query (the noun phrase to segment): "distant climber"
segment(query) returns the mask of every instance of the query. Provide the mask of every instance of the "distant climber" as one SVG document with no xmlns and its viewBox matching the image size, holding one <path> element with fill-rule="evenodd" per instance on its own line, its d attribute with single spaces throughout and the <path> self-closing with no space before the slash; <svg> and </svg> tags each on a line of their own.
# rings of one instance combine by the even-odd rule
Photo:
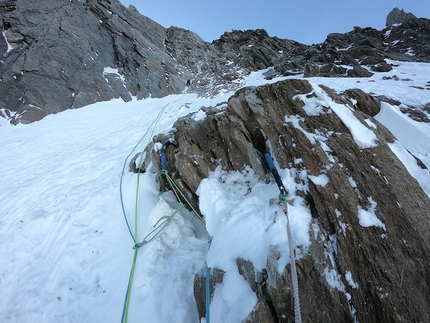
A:
<svg viewBox="0 0 430 323">
<path fill-rule="evenodd" d="M 188 78 L 186 85 L 186 86 L 190 86 L 191 84 L 190 78 L 189 80 Z"/>
</svg>

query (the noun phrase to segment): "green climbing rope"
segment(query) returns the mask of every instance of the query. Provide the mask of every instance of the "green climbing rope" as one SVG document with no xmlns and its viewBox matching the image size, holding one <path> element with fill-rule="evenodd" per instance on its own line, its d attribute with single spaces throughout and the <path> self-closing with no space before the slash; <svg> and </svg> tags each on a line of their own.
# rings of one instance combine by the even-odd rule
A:
<svg viewBox="0 0 430 323">
<path fill-rule="evenodd" d="M 135 270 L 136 265 L 137 253 L 138 248 L 135 248 L 136 244 L 138 244 L 138 202 L 141 172 L 140 165 L 142 165 L 143 158 L 144 152 L 140 156 L 139 161 L 138 174 L 136 188 L 134 220 L 134 250 L 131 269 L 130 274 L 128 286 L 125 299 L 123 313 L 121 323 L 128 323 L 129 304 L 132 290 L 132 286 Z M 175 103 L 182 99 L 186 95 L 184 94 L 179 98 L 172 102 L 167 103 L 161 110 L 157 116 L 150 135 L 144 149 L 148 146 L 154 135 L 156 128 L 165 108 L 171 104 Z"/>
<path fill-rule="evenodd" d="M 164 175 L 165 174 L 168 181 L 178 201 L 184 200 L 187 204 L 192 210 L 193 212 L 191 213 L 192 215 L 203 228 L 206 229 L 206 224 L 203 218 L 194 208 L 191 203 L 180 190 L 176 183 L 174 181 L 169 175 L 167 171 L 163 171 Z"/>
</svg>

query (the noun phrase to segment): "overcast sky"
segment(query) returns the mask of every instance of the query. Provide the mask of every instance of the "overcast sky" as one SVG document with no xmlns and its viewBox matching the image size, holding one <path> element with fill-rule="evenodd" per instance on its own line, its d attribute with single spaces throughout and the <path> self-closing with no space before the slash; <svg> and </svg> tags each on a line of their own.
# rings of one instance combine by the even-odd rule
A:
<svg viewBox="0 0 430 323">
<path fill-rule="evenodd" d="M 384 28 L 388 13 L 395 7 L 412 13 L 418 17 L 430 18 L 430 0 L 363 0 L 359 1 L 345 0 L 215 0 L 119 0 L 127 7 L 131 4 L 137 8 L 141 14 L 150 18 L 165 27 L 175 26 L 193 31 L 206 41 L 210 42 L 219 38 L 226 31 L 264 28 L 270 36 L 278 36 L 279 38 L 295 40 L 306 44 L 319 43 L 323 42 L 328 34 L 336 32 L 343 33 L 350 31 L 354 26 L 371 27 L 378 29 Z"/>
</svg>

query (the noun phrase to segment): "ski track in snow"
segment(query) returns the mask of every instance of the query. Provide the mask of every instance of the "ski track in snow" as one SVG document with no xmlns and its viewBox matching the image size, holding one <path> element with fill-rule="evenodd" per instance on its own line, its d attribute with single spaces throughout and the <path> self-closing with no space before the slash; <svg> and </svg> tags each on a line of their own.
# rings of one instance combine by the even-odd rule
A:
<svg viewBox="0 0 430 323">
<path fill-rule="evenodd" d="M 198 98 L 194 94 L 175 95 L 160 99 L 149 99 L 125 103 L 121 100 L 99 103 L 76 110 L 68 110 L 28 125 L 12 126 L 0 118 L 0 163 L 2 174 L 0 181 L 0 322 L 120 322 L 133 254 L 133 242 L 122 215 L 119 186 L 123 161 L 163 108 L 155 133 L 168 132 L 178 117 L 227 100 L 232 93 L 224 93 L 213 99 Z M 280 249 L 279 272 L 289 261 L 289 252 L 286 244 L 285 219 L 276 205 L 269 205 L 268 200 L 278 195 L 275 183 L 264 184 L 255 180 L 252 173 L 223 173 L 219 170 L 203 181 L 199 189 L 201 208 L 207 219 L 207 229 L 214 239 L 208 253 L 207 238 L 200 233 L 182 210 L 155 240 L 139 249 L 130 304 L 129 322 L 199 322 L 193 296 L 193 276 L 208 261 L 209 265 L 231 270 L 223 283 L 217 286 L 211 306 L 214 321 L 239 322 L 246 317 L 256 300 L 253 293 L 234 268 L 234 259 L 239 256 L 252 262 L 257 269 L 263 269 L 270 246 L 275 245 Z M 407 85 L 423 86 L 429 80 L 430 64 L 395 62 L 399 66 L 389 73 L 377 73 L 369 79 L 310 78 L 311 83 L 327 85 L 337 91 L 357 87 L 368 92 L 400 100 L 405 104 L 419 106 L 430 102 L 430 91 L 412 88 Z M 430 125 L 413 121 L 399 112 L 398 108 L 385 104 L 377 118 L 400 139 L 390 146 L 414 177 L 419 177 L 423 187 L 429 196 L 430 175 L 423 170 L 418 170 L 415 162 L 403 147 L 420 157 L 429 166 L 430 141 L 421 138 L 430 135 Z M 138 208 L 138 241 L 142 239 L 161 217 L 172 213 L 175 207 L 167 195 L 159 197 L 153 172 L 147 171 L 141 178 Z M 309 242 L 310 211 L 299 197 L 292 195 L 293 204 L 290 208 L 293 239 L 304 255 Z M 136 175 L 128 172 L 127 164 L 122 187 L 126 213 L 133 233 Z M 295 168 L 279 170 L 289 192 L 295 192 Z M 247 87 L 268 83 L 261 71 L 252 74 L 243 82 Z M 382 76 L 395 74 L 410 81 L 382 80 Z M 149 132 L 135 152 L 142 151 L 150 136 Z M 306 187 L 307 175 L 302 173 L 301 189 Z M 318 113 L 313 106 L 308 106 L 310 113 Z M 313 181 L 327 179 L 314 177 Z M 423 134 L 418 141 L 417 134 Z"/>
</svg>

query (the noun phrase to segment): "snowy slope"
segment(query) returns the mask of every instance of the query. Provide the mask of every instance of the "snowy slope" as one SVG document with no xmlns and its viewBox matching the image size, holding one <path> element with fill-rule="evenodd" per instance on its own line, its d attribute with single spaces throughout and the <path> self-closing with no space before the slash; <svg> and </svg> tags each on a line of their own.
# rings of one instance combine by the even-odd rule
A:
<svg viewBox="0 0 430 323">
<path fill-rule="evenodd" d="M 120 180 L 125 159 L 132 151 L 141 152 L 153 133 L 167 132 L 177 118 L 200 108 L 226 101 L 232 93 L 225 93 L 213 99 L 198 98 L 193 94 L 175 95 L 160 99 L 149 99 L 127 103 L 115 100 L 49 116 L 37 123 L 13 126 L 0 119 L 0 164 L 2 174 L 0 184 L 0 322 L 120 322 L 132 261 L 134 244 L 123 215 L 120 197 Z M 263 268 L 270 245 L 281 245 L 280 268 L 289 262 L 285 236 L 285 217 L 281 216 L 278 207 L 267 203 L 271 197 L 277 197 L 277 185 L 258 182 L 251 171 L 228 173 L 218 170 L 200 185 L 201 209 L 207 220 L 207 230 L 214 240 L 208 252 L 208 239 L 183 212 L 179 212 L 157 238 L 138 250 L 135 273 L 129 307 L 129 322 L 198 322 L 192 287 L 194 275 L 205 264 L 231 270 L 225 282 L 217 287 L 211 307 L 213 322 L 239 322 L 248 315 L 257 299 L 239 274 L 234 272 L 234 260 L 238 255 L 253 262 L 256 268 Z M 430 76 L 430 65 L 422 63 L 397 63 L 399 67 L 388 73 L 378 73 L 369 79 L 312 78 L 313 83 L 324 84 L 336 90 L 358 87 L 365 91 L 401 100 L 404 104 L 421 105 L 430 102 L 430 91 L 420 90 L 409 85 L 423 86 Z M 123 201 L 127 219 L 133 233 L 137 224 L 137 240 L 141 241 L 161 217 L 172 214 L 176 207 L 170 195 L 159 196 L 153 172 L 149 171 L 141 176 L 137 207 L 137 219 L 135 223 L 136 185 L 137 175 L 127 172 L 127 166 L 122 179 Z M 417 169 L 415 162 L 406 154 L 403 145 L 430 166 L 430 126 L 413 121 L 399 112 L 397 107 L 385 104 L 376 118 L 390 129 L 400 140 L 391 146 L 430 196 L 430 178 L 428 172 Z M 290 211 L 294 241 L 304 253 L 309 240 L 308 235 L 310 212 L 299 196 L 288 196 L 294 201 Z M 294 192 L 295 168 L 280 171 L 287 190 Z M 258 85 L 266 83 L 260 71 L 250 75 L 243 85 Z M 382 80 L 382 75 L 401 75 L 413 81 Z M 160 112 L 162 116 L 154 128 L 150 126 Z"/>
</svg>

